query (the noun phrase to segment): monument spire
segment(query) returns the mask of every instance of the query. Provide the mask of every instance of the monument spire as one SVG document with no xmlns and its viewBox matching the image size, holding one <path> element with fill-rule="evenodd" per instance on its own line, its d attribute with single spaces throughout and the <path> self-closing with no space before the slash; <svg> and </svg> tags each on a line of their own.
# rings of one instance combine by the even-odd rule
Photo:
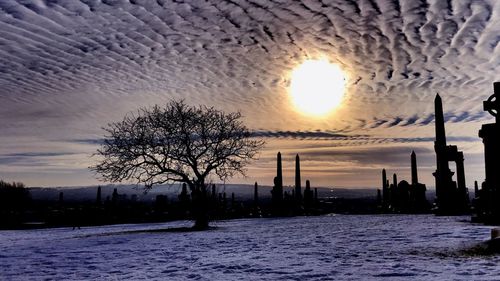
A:
<svg viewBox="0 0 500 281">
<path fill-rule="evenodd" d="M 272 191 L 271 190 L 273 203 L 275 208 L 279 208 L 283 198 L 283 186 L 282 169 L 281 154 L 282 153 L 278 152 L 277 157 L 277 168 L 276 177 L 274 177 L 274 185 Z"/>
<path fill-rule="evenodd" d="M 436 170 L 434 174 L 435 178 L 435 184 L 438 207 L 441 211 L 448 209 L 447 205 L 452 203 L 450 197 L 453 187 L 451 186 L 452 182 L 452 174 L 450 170 L 448 161 L 445 131 L 443 109 L 441 97 L 436 93 L 435 102 L 435 141 L 434 145 L 436 156 Z"/>
<path fill-rule="evenodd" d="M 418 184 L 418 175 L 417 168 L 416 155 L 414 151 L 412 151 L 411 156 L 411 181 L 412 185 L 414 185 Z"/>
<path fill-rule="evenodd" d="M 385 209 L 389 203 L 389 186 L 387 178 L 386 170 L 384 168 L 382 171 L 382 202 Z"/>
<path fill-rule="evenodd" d="M 385 188 L 387 183 L 387 178 L 386 171 L 384 168 L 382 171 L 382 187 Z"/>
<path fill-rule="evenodd" d="M 297 200 L 301 200 L 302 191 L 301 190 L 301 183 L 300 164 L 300 159 L 298 154 L 296 155 L 295 164 L 295 195 Z"/>
<path fill-rule="evenodd" d="M 435 100 L 435 133 L 436 133 L 434 146 L 436 155 L 436 170 L 433 175 L 435 176 L 436 200 L 438 213 L 452 215 L 460 214 L 467 212 L 468 204 L 467 189 L 465 185 L 465 178 L 463 162 L 464 161 L 463 152 L 459 151 L 457 145 L 447 145 L 446 141 L 444 117 L 441 97 L 437 93 Z M 453 181 L 453 177 L 454 173 L 449 169 L 449 161 L 455 162 L 457 170 L 457 182 Z"/>
<path fill-rule="evenodd" d="M 446 140 L 445 131 L 444 118 L 443 111 L 442 100 L 439 94 L 436 94 L 435 101 L 434 100 L 435 108 L 435 131 L 436 135 L 435 140 L 435 145 L 444 146 L 442 147 L 446 146 Z"/>
<path fill-rule="evenodd" d="M 257 207 L 259 199 L 258 192 L 258 184 L 259 183 L 255 182 L 254 187 L 254 203 Z"/>
<path fill-rule="evenodd" d="M 277 185 L 280 187 L 282 187 L 283 183 L 282 178 L 282 163 L 281 154 L 282 153 L 278 152 L 277 157 Z"/>
</svg>

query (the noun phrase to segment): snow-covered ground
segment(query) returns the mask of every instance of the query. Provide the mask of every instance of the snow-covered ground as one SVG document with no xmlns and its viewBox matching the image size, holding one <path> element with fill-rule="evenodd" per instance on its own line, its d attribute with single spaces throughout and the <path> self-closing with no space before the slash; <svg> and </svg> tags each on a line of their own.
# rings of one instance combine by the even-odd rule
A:
<svg viewBox="0 0 500 281">
<path fill-rule="evenodd" d="M 467 256 L 460 251 L 489 238 L 490 227 L 468 223 L 466 217 L 402 216 L 390 215 L 372 216 L 336 215 L 334 216 L 287 218 L 281 219 L 250 219 L 216 222 L 217 229 L 204 232 L 140 232 L 144 230 L 190 226 L 190 222 L 140 225 L 122 225 L 86 228 L 75 230 L 66 228 L 56 229 L 0 232 L 0 280 L 39 280 L 44 279 L 67 280 L 121 280 L 125 279 L 146 280 L 372 280 L 500 280 L 500 256 Z"/>
</svg>

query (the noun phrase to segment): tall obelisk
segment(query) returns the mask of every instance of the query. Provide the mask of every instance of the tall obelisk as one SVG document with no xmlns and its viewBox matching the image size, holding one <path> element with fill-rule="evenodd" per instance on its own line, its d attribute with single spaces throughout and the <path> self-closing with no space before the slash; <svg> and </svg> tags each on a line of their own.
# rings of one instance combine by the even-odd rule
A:
<svg viewBox="0 0 500 281">
<path fill-rule="evenodd" d="M 278 192 L 277 196 L 281 199 L 283 198 L 283 186 L 282 167 L 282 163 L 281 154 L 282 153 L 278 152 L 277 157 L 277 167 L 276 186 Z"/>
<path fill-rule="evenodd" d="M 418 175 L 417 168 L 416 155 L 414 151 L 412 151 L 411 156 L 411 183 L 414 187 L 415 186 L 418 184 Z"/>
<path fill-rule="evenodd" d="M 301 187 L 301 183 L 300 164 L 300 159 L 298 154 L 296 155 L 295 164 L 296 164 L 295 171 L 295 196 L 297 201 L 301 201 L 302 194 Z"/>
<path fill-rule="evenodd" d="M 449 168 L 449 165 L 446 153 L 447 149 L 445 130 L 443 109 L 441 97 L 437 93 L 435 100 L 435 141 L 434 145 L 436 156 L 436 171 L 434 172 L 436 193 L 438 208 L 442 211 L 447 211 L 445 205 L 451 204 L 449 196 L 452 191 L 448 190 L 452 181 L 452 173 Z"/>
</svg>

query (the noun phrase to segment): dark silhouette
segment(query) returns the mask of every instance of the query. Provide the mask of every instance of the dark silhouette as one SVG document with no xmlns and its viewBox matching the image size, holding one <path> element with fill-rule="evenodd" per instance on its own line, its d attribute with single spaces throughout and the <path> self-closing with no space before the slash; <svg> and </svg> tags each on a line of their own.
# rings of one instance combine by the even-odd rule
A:
<svg viewBox="0 0 500 281">
<path fill-rule="evenodd" d="M 59 192 L 59 194 L 58 201 L 60 206 L 62 207 L 64 204 L 64 194 L 63 192 Z"/>
<path fill-rule="evenodd" d="M 403 180 L 398 183 L 396 174 L 393 175 L 393 183 L 389 185 L 387 178 L 385 169 L 382 170 L 382 190 L 378 189 L 377 191 L 378 205 L 381 208 L 382 212 L 407 213 L 425 213 L 429 211 L 430 207 L 425 195 L 426 191 L 426 186 L 418 182 L 418 170 L 415 152 L 413 150 L 410 157 L 411 159 L 411 184 L 404 180 Z"/>
<path fill-rule="evenodd" d="M 223 210 L 226 210 L 227 208 L 227 196 L 226 192 L 223 192 L 222 201 L 222 206 Z"/>
<path fill-rule="evenodd" d="M 435 142 L 436 164 L 437 168 L 433 175 L 435 176 L 436 196 L 436 213 L 440 215 L 459 215 L 469 212 L 469 202 L 467 189 L 465 185 L 464 162 L 463 152 L 459 151 L 456 145 L 447 145 L 446 140 L 444 119 L 442 103 L 441 97 L 437 93 L 435 100 Z M 454 174 L 449 168 L 449 161 L 455 161 L 457 170 L 457 181 L 455 182 L 452 177 Z"/>
<path fill-rule="evenodd" d="M 272 199 L 271 197 L 272 214 L 275 216 L 290 216 L 316 213 L 320 213 L 313 209 L 316 208 L 319 202 L 318 198 L 317 187 L 313 191 L 310 186 L 310 181 L 306 180 L 306 187 L 304 191 L 302 191 L 301 180 L 300 157 L 297 153 L 295 160 L 295 185 L 289 190 L 285 191 L 283 187 L 282 160 L 281 153 L 277 152 L 277 171 L 273 187 L 271 191 Z"/>
<path fill-rule="evenodd" d="M 398 184 L 397 175 L 395 172 L 393 175 L 393 179 L 392 188 L 396 189 Z"/>
<path fill-rule="evenodd" d="M 258 184 L 259 183 L 255 182 L 254 187 L 254 205 L 257 207 L 259 203 L 258 188 Z"/>
<path fill-rule="evenodd" d="M 478 198 L 479 196 L 479 189 L 478 182 L 476 181 L 474 181 L 474 198 Z"/>
<path fill-rule="evenodd" d="M 393 177 L 393 179 L 392 184 L 389 185 L 390 193 L 391 194 L 390 199 L 390 209 L 393 210 L 394 210 L 396 205 L 398 205 L 396 201 L 397 201 L 397 176 L 394 172 Z"/>
<path fill-rule="evenodd" d="M 101 193 L 101 186 L 98 186 L 97 190 L 96 201 L 96 205 L 99 206 L 102 204 Z"/>
<path fill-rule="evenodd" d="M 259 197 L 258 184 L 259 183 L 255 182 L 254 187 L 253 206 L 253 210 L 251 214 L 252 217 L 262 217 L 262 211 L 260 206 Z"/>
<path fill-rule="evenodd" d="M 161 214 L 168 211 L 168 197 L 165 195 L 157 195 L 155 199 L 154 208 L 154 209 L 157 214 Z"/>
<path fill-rule="evenodd" d="M 179 182 L 186 183 L 191 191 L 192 207 L 192 215 L 197 229 L 208 229 L 208 202 L 206 178 L 211 175 L 215 175 L 223 181 L 237 174 L 245 174 L 244 167 L 255 157 L 257 152 L 265 143 L 261 140 L 252 138 L 249 130 L 242 123 L 240 113 L 231 113 L 227 114 L 214 108 L 189 106 L 182 101 L 172 101 L 164 107 L 155 106 L 151 108 L 140 109 L 136 114 L 129 114 L 120 122 L 110 124 L 105 129 L 108 134 L 97 154 L 102 157 L 101 161 L 90 169 L 100 174 L 103 180 L 118 182 L 133 180 L 138 184 L 144 184 L 147 191 L 155 185 L 165 183 Z"/>
<path fill-rule="evenodd" d="M 387 176 L 386 171 L 384 168 L 382 171 L 382 202 L 381 206 L 383 210 L 388 210 L 390 205 L 391 200 L 390 197 L 389 183 L 387 179 Z"/>
<path fill-rule="evenodd" d="M 216 185 L 214 184 L 212 184 L 212 189 L 211 194 L 212 200 L 216 200 L 217 194 Z"/>
<path fill-rule="evenodd" d="M 483 102 L 483 109 L 495 117 L 495 123 L 483 124 L 479 132 L 479 137 L 482 138 L 484 146 L 485 168 L 485 179 L 480 188 L 475 188 L 474 211 L 474 220 L 489 223 L 500 224 L 500 114 L 500 82 L 494 82 L 494 93 L 487 100 Z"/>
<path fill-rule="evenodd" d="M 382 193 L 381 189 L 377 189 L 377 207 L 378 205 L 381 209 L 383 201 L 382 198 Z"/>
<path fill-rule="evenodd" d="M 0 180 L 0 225 L 7 228 L 12 226 L 23 219 L 24 212 L 31 201 L 30 193 L 23 183 L 16 182 L 10 183 Z"/>
<path fill-rule="evenodd" d="M 418 183 L 418 171 L 417 166 L 416 155 L 414 151 L 412 151 L 411 156 L 411 181 L 412 185 L 417 185 Z"/>
<path fill-rule="evenodd" d="M 120 189 L 111 187 L 101 189 L 101 196 L 107 199 L 100 205 L 96 204 L 96 197 L 76 199 L 70 195 L 67 200 L 64 193 L 65 202 L 62 206 L 59 202 L 59 192 L 45 191 L 55 195 L 41 198 L 36 195 L 38 199 L 28 201 L 24 204 L 12 205 L 13 209 L 7 210 L 5 205 L 0 205 L 0 229 L 17 229 L 59 227 L 78 227 L 110 224 L 160 222 L 180 219 L 184 220 L 192 218 L 191 210 L 196 202 L 192 200 L 186 184 L 179 191 L 179 196 L 174 196 L 171 201 L 165 194 L 156 195 L 152 201 L 151 196 L 144 195 L 144 197 L 133 194 L 129 196 L 119 193 Z M 316 215 L 331 213 L 342 213 L 346 214 L 355 213 L 373 213 L 377 210 L 375 198 L 363 198 L 349 199 L 335 196 L 319 198 L 318 187 L 313 191 L 309 180 L 307 180 L 303 194 L 303 209 L 297 209 L 292 186 L 287 190 L 279 216 Z M 226 191 L 217 194 L 214 201 L 210 201 L 210 217 L 216 220 L 251 217 L 271 217 L 276 216 L 270 196 L 259 197 L 257 208 L 255 204 L 255 196 L 239 196 L 235 193 L 231 193 L 231 205 L 226 197 Z M 12 197 L 0 197 L 3 203 L 15 202 Z M 212 191 L 218 189 L 212 185 Z M 5 195 L 0 188 L 0 194 Z M 28 188 L 25 192 L 29 195 Z M 94 187 L 94 191 L 99 188 Z"/>
<path fill-rule="evenodd" d="M 114 188 L 112 195 L 111 202 L 113 206 L 116 206 L 118 202 L 118 195 L 117 188 Z"/>
<path fill-rule="evenodd" d="M 185 182 L 184 184 L 183 182 L 181 192 L 178 197 L 179 201 L 179 211 L 184 215 L 187 213 L 190 207 L 190 194 L 188 194 L 187 186 Z"/>
<path fill-rule="evenodd" d="M 234 211 L 236 207 L 236 204 L 235 195 L 233 191 L 231 194 L 231 210 L 233 210 Z"/>
<path fill-rule="evenodd" d="M 275 214 L 279 214 L 281 211 L 282 206 L 283 202 L 283 187 L 282 166 L 281 154 L 282 153 L 278 152 L 277 157 L 277 174 L 273 181 L 274 185 L 272 191 L 271 190 L 272 196 L 272 201 L 274 212 Z"/>
<path fill-rule="evenodd" d="M 308 211 L 309 213 L 310 209 L 314 206 L 314 195 L 312 190 L 311 189 L 309 180 L 306 180 L 306 186 L 304 192 L 304 207 L 307 213 Z"/>
<path fill-rule="evenodd" d="M 394 194 L 394 208 L 399 211 L 397 212 L 405 213 L 409 213 L 410 211 L 410 199 L 409 195 L 410 189 L 410 184 L 405 180 L 401 180 L 396 186 L 396 188 Z"/>
<path fill-rule="evenodd" d="M 295 160 L 295 190 L 294 194 L 298 205 L 299 204 L 300 206 L 302 199 L 301 181 L 300 166 L 300 159 L 298 154 L 297 153 Z"/>
<path fill-rule="evenodd" d="M 418 171 L 416 155 L 414 151 L 412 151 L 411 158 L 411 184 L 409 193 L 410 201 L 410 212 L 415 213 L 425 213 L 429 211 L 430 205 L 426 198 L 426 185 L 418 182 Z"/>
</svg>

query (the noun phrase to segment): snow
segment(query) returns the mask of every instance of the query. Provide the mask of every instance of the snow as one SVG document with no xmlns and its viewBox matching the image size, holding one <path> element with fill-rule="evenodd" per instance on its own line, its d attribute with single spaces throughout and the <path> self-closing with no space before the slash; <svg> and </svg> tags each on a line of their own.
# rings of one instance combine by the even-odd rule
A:
<svg viewBox="0 0 500 281">
<path fill-rule="evenodd" d="M 215 222 L 216 229 L 202 232 L 147 232 L 141 230 L 148 230 L 191 226 L 190 222 L 185 221 L 160 224 L 124 225 L 84 228 L 77 230 L 67 228 L 0 232 L 0 280 L 40 280 L 44 279 L 87 280 L 91 279 L 108 280 L 271 280 L 486 280 L 498 280 L 500 273 L 500 256 L 468 256 L 461 251 L 488 239 L 491 227 L 469 223 L 466 217 L 437 217 L 429 215 L 359 215 L 330 215 L 332 216 L 271 219 L 246 219 Z"/>
</svg>

